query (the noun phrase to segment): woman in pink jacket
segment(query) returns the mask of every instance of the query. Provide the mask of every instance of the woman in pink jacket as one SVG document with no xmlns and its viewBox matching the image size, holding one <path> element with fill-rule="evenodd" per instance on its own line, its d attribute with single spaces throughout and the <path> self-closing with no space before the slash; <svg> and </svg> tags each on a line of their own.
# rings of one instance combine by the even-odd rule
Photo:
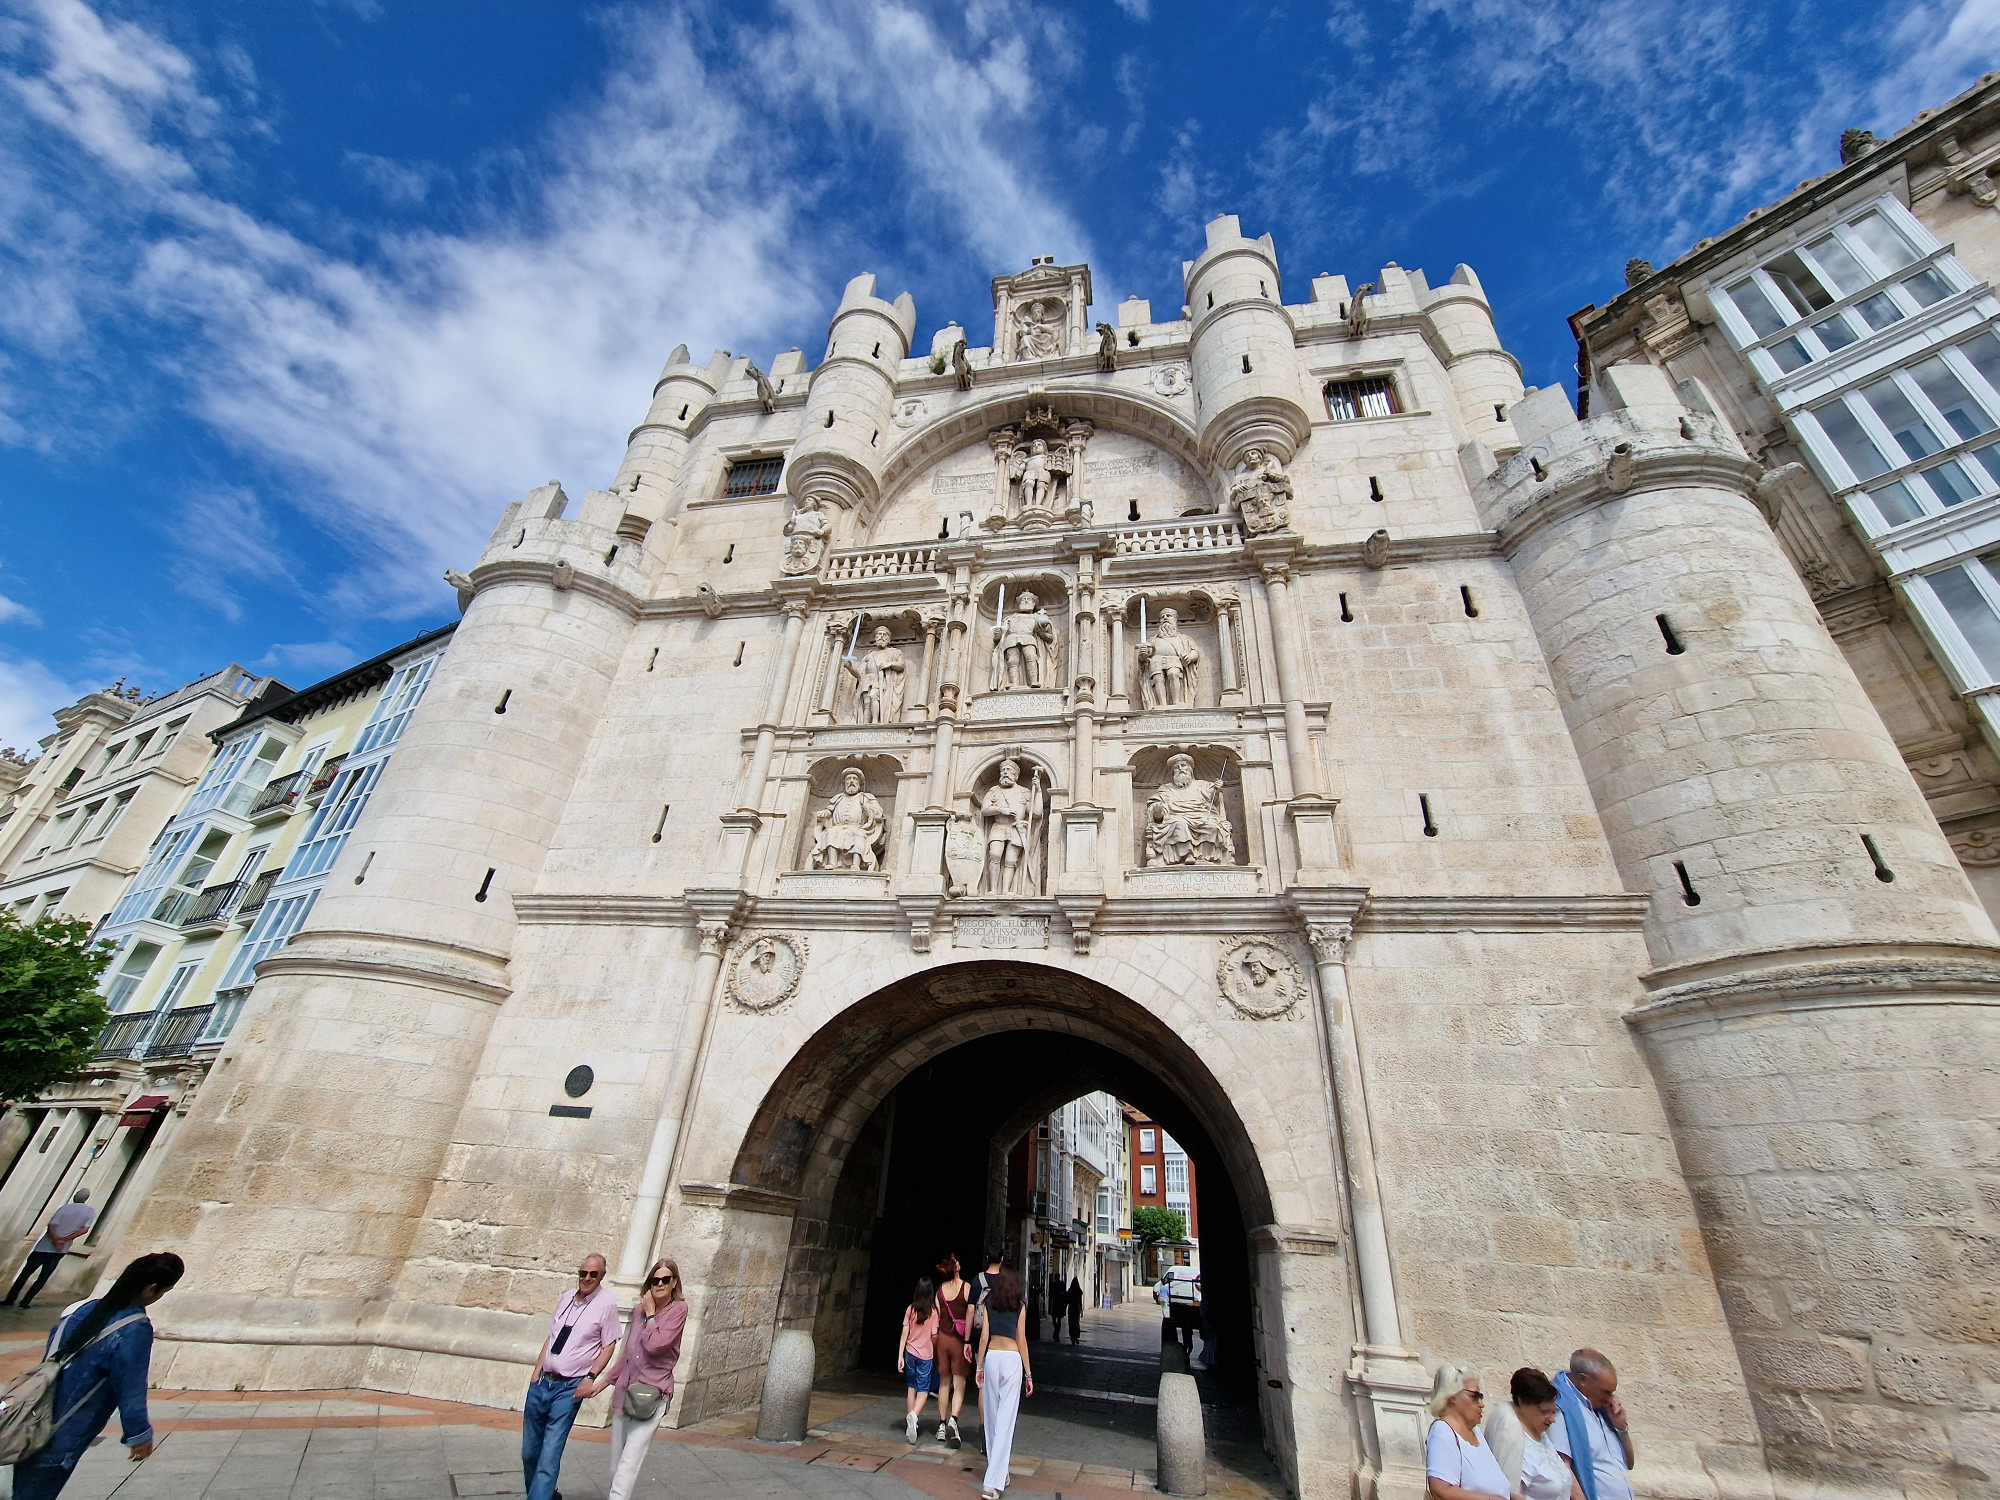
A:
<svg viewBox="0 0 2000 1500">
<path fill-rule="evenodd" d="M 578 1391 L 579 1401 L 609 1385 L 615 1389 L 611 1427 L 611 1478 L 608 1500 L 631 1500 L 648 1447 L 664 1416 L 674 1390 L 674 1375 L 688 1313 L 676 1262 L 662 1258 L 653 1264 L 614 1363 L 604 1374 Z"/>
</svg>

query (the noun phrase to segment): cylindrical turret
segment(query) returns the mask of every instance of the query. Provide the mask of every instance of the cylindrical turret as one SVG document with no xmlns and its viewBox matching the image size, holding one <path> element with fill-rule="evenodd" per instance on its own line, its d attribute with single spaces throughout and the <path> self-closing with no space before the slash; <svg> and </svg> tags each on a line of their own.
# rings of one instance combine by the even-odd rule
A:
<svg viewBox="0 0 2000 1500">
<path fill-rule="evenodd" d="M 888 446 L 898 366 L 910 351 L 916 323 L 915 303 L 906 291 L 892 304 L 874 296 L 875 276 L 863 273 L 848 284 L 831 325 L 826 358 L 813 373 L 799 436 L 791 451 L 786 473 L 786 490 L 798 499 L 811 495 L 851 510 L 871 506 L 879 495 L 879 477 Z"/>
<path fill-rule="evenodd" d="M 1477 440 L 1498 451 L 1514 450 L 1519 444 L 1506 415 L 1523 394 L 1518 361 L 1502 348 L 1480 280 L 1470 267 L 1460 264 L 1447 285 L 1433 290 L 1423 304 L 1423 311 L 1437 335 L 1462 421 L 1461 440 Z"/>
<path fill-rule="evenodd" d="M 1805 1488 L 1904 1494 L 1952 1493 L 1953 1475 L 1992 1466 L 1974 1371 L 1992 1366 L 1995 1208 L 1990 1170 L 1995 1057 L 2000 1055 L 2000 965 L 1992 927 L 1881 720 L 1748 493 L 1758 473 L 1721 422 L 1683 406 L 1665 373 L 1652 366 L 1616 366 L 1599 377 L 1600 416 L 1576 423 L 1560 389 L 1530 395 L 1513 413 L 1525 449 L 1482 484 L 1475 496 L 1512 560 L 1623 880 L 1653 898 L 1646 933 L 1656 964 L 1641 1003 L 1628 1013 L 1661 1087 L 1773 1466 Z"/>
<path fill-rule="evenodd" d="M 1190 348 L 1200 450 L 1211 462 L 1232 467 L 1249 447 L 1260 447 L 1289 462 L 1310 431 L 1310 418 L 1301 403 L 1302 380 L 1291 320 L 1281 303 L 1279 271 L 1270 235 L 1254 240 L 1243 237 L 1237 217 L 1225 214 L 1207 224 L 1207 245 L 1200 258 L 1184 264 L 1187 304 L 1192 325 Z"/>
<path fill-rule="evenodd" d="M 675 347 L 654 389 L 652 403 L 644 421 L 629 436 L 626 454 L 611 488 L 614 493 L 631 496 L 627 509 L 650 520 L 659 520 L 667 513 L 669 498 L 675 487 L 688 443 L 688 431 L 719 389 L 719 373 L 728 368 L 728 356 L 719 354 L 709 368 L 692 365 L 686 344 Z"/>
</svg>

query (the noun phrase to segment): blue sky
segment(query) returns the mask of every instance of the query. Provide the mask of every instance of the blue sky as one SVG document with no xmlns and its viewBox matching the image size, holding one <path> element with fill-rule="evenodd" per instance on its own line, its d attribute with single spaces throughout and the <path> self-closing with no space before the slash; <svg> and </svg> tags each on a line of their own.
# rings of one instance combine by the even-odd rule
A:
<svg viewBox="0 0 2000 1500">
<path fill-rule="evenodd" d="M 1911 0 L 1901 5 L 1753 0 L 1440 0 L 1199 5 L 1160 1 L 741 0 L 731 5 L 354 0 L 0 0 L 0 745 L 39 738 L 51 708 L 122 675 L 155 692 L 237 659 L 302 685 L 452 616 L 441 570 L 470 562 L 502 506 L 552 476 L 578 495 L 607 481 L 670 347 L 817 351 L 840 286 L 860 269 L 917 298 L 921 343 L 948 320 L 990 331 L 989 277 L 1044 254 L 1090 262 L 1100 311 L 1135 293 L 1169 314 L 1207 217 L 1228 211 L 1275 235 L 1293 301 L 1323 269 L 1366 281 L 1388 259 L 1446 276 L 1462 260 L 1479 271 L 1530 385 L 1567 379 L 1573 358 L 1564 315 L 1617 292 L 1628 255 L 1663 261 L 1832 164 L 1844 126 L 1892 132 L 2000 59 L 2000 0 Z"/>
</svg>

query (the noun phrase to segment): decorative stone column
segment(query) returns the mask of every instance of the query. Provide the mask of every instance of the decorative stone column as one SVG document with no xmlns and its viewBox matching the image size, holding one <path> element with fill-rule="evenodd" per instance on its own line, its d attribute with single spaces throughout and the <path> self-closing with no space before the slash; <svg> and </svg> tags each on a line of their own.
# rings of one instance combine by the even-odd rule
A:
<svg viewBox="0 0 2000 1500">
<path fill-rule="evenodd" d="M 924 648 L 921 678 L 921 693 L 918 701 L 911 706 L 905 717 L 913 722 L 920 722 L 936 712 L 937 688 L 936 674 L 939 637 L 943 630 L 947 616 L 947 610 L 927 610 L 920 612 L 919 618 L 924 634 Z"/>
<path fill-rule="evenodd" d="M 1331 884 L 1338 876 L 1340 863 L 1333 821 L 1336 802 L 1322 794 L 1310 743 L 1302 689 L 1303 673 L 1298 654 L 1295 623 L 1289 597 L 1290 561 L 1267 556 L 1258 559 L 1270 604 L 1271 624 L 1279 692 L 1283 708 L 1288 769 L 1292 786 L 1287 809 L 1294 833 L 1299 864 L 1297 879 L 1306 884 Z"/>
<path fill-rule="evenodd" d="M 988 439 L 995 461 L 995 486 L 993 508 L 983 523 L 990 529 L 1001 529 L 1013 519 L 1011 508 L 1011 483 L 1008 470 L 1017 445 L 1018 436 L 1014 428 L 1008 427 L 990 431 Z"/>
<path fill-rule="evenodd" d="M 1067 484 L 1066 518 L 1073 523 L 1089 524 L 1091 520 L 1091 506 L 1084 487 L 1085 450 L 1094 432 L 1094 425 L 1088 421 L 1078 420 L 1067 423 L 1064 430 L 1071 468 Z"/>
<path fill-rule="evenodd" d="M 667 1083 L 641 1175 L 635 1203 L 613 1281 L 622 1302 L 637 1297 L 660 1227 L 665 1198 L 697 1074 L 696 1064 L 705 1049 L 719 1002 L 721 969 L 738 892 L 723 893 L 722 904 L 706 903 L 696 908 L 725 913 L 702 918 L 696 927 L 700 953 L 687 989 Z"/>
<path fill-rule="evenodd" d="M 1236 644 L 1237 624 L 1236 615 L 1241 603 L 1233 588 L 1217 588 L 1208 592 L 1216 611 L 1219 661 L 1219 704 L 1225 707 L 1241 705 L 1245 700 L 1238 671 Z"/>
<path fill-rule="evenodd" d="M 1109 712 L 1123 712 L 1129 709 L 1129 698 L 1126 690 L 1128 677 L 1124 647 L 1125 616 L 1132 596 L 1123 592 L 1106 592 L 1100 611 L 1107 617 L 1110 628 L 1109 660 L 1107 664 L 1108 685 L 1104 704 Z"/>
<path fill-rule="evenodd" d="M 754 814 L 760 805 L 775 747 L 776 727 L 785 710 L 808 605 L 804 596 L 798 596 L 784 601 L 785 624 L 771 687 L 759 725 L 758 735 L 739 804 L 740 811 Z"/>
<path fill-rule="evenodd" d="M 834 721 L 833 706 L 838 688 L 843 658 L 843 645 L 852 639 L 857 623 L 866 619 L 862 614 L 828 616 L 824 629 L 828 640 L 828 658 L 819 700 L 810 722 L 817 725 L 831 725 Z"/>
</svg>

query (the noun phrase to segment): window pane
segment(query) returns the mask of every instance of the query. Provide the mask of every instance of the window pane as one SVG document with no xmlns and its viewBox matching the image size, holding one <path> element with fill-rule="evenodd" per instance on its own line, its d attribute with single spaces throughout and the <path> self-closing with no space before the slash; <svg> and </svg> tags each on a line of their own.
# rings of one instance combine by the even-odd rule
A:
<svg viewBox="0 0 2000 1500">
<path fill-rule="evenodd" d="M 1807 247 L 1809 255 L 1825 275 L 1833 280 L 1842 294 L 1849 294 L 1877 279 L 1866 272 L 1842 244 L 1831 235 Z"/>
<path fill-rule="evenodd" d="M 2000 676 L 2000 621 L 1963 566 L 1946 569 L 1927 576 L 1927 581 L 1978 658 L 1989 680 Z"/>
<path fill-rule="evenodd" d="M 1918 256 L 1900 232 L 1879 213 L 1871 212 L 1856 221 L 1851 227 L 1886 270 L 1892 272 L 1914 261 Z"/>
<path fill-rule="evenodd" d="M 1796 316 L 1802 316 L 1826 307 L 1836 300 L 1836 296 L 1824 286 L 1795 251 L 1780 257 L 1762 268 L 1796 310 Z"/>
<path fill-rule="evenodd" d="M 1918 518 L 1923 512 L 1904 483 L 1895 482 L 1869 493 L 1888 526 L 1897 526 Z"/>
<path fill-rule="evenodd" d="M 1992 429 L 1993 423 L 1941 357 L 1934 356 L 1915 365 L 1910 372 L 1924 393 L 1939 410 L 1959 440 L 1969 439 Z"/>
<path fill-rule="evenodd" d="M 1986 381 L 1997 390 L 2000 390 L 2000 339 L 1990 330 L 1957 346 Z"/>
<path fill-rule="evenodd" d="M 1850 328 L 1846 319 L 1840 315 L 1833 315 L 1812 326 L 1812 331 L 1817 335 L 1829 353 L 1839 350 L 1856 341 L 1857 336 Z"/>
<path fill-rule="evenodd" d="M 1812 410 L 1822 429 L 1847 463 L 1857 479 L 1871 478 L 1884 472 L 1889 466 L 1882 458 L 1875 445 L 1843 402 L 1837 399 Z"/>
<path fill-rule="evenodd" d="M 1943 445 L 1893 379 L 1885 379 L 1865 389 L 1861 394 L 1873 408 L 1906 458 L 1918 459 L 1939 451 Z"/>
<path fill-rule="evenodd" d="M 1764 289 L 1753 279 L 1746 279 L 1728 289 L 1728 294 L 1760 339 L 1776 333 L 1793 320 L 1783 315 L 1772 304 Z"/>
<path fill-rule="evenodd" d="M 1901 309 L 1885 291 L 1870 297 L 1855 305 L 1853 311 L 1859 313 L 1871 329 L 1878 330 L 1885 328 L 1900 320 L 1904 315 Z"/>
<path fill-rule="evenodd" d="M 1950 286 L 1936 270 L 1927 268 L 1904 280 L 1902 285 L 1916 300 L 1920 306 L 1927 307 L 1949 295 L 1951 291 Z"/>
<path fill-rule="evenodd" d="M 2000 444 L 1990 444 L 1966 454 L 1967 459 L 1978 464 L 1985 472 L 1988 482 L 2000 486 Z"/>
<path fill-rule="evenodd" d="M 1800 340 L 1794 336 L 1769 347 L 1769 352 L 1777 363 L 1781 371 L 1787 373 L 1800 367 L 1809 362 L 1811 357 Z"/>
<path fill-rule="evenodd" d="M 1942 507 L 1949 508 L 1974 497 L 1978 492 L 1978 486 L 1964 473 L 1956 462 L 1950 462 L 1922 472 L 1921 477 L 1928 485 Z"/>
</svg>

